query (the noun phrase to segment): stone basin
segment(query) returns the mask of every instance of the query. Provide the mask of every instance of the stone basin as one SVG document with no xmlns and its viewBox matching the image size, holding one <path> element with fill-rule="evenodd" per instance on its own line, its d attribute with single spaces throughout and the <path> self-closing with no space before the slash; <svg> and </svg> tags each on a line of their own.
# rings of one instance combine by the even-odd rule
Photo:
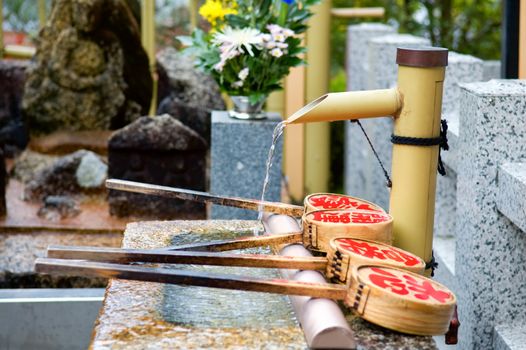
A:
<svg viewBox="0 0 526 350">
<path fill-rule="evenodd" d="M 206 349 L 303 349 L 307 348 L 301 328 L 296 320 L 288 297 L 263 293 L 222 290 L 199 287 L 187 287 L 147 282 L 110 280 L 103 305 L 94 329 L 90 349 L 156 349 L 163 348 Z M 211 220 L 207 221 L 159 221 L 132 223 L 128 225 L 124 235 L 123 248 L 157 248 L 169 245 L 235 237 L 250 234 L 258 224 L 254 221 L 228 221 Z M 347 318 L 355 334 L 359 349 L 437 349 L 431 337 L 409 336 L 383 329 L 346 313 Z M 278 277 L 278 270 L 215 267 L 180 266 L 172 268 L 213 271 L 263 277 Z M 248 250 L 260 253 L 270 252 L 263 250 Z"/>
</svg>

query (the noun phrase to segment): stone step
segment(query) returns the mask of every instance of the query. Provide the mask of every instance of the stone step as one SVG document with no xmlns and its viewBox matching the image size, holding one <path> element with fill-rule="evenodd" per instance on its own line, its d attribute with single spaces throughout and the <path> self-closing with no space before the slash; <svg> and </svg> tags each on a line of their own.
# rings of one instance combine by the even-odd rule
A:
<svg viewBox="0 0 526 350">
<path fill-rule="evenodd" d="M 520 350 L 525 349 L 526 345 L 526 323 L 521 323 L 511 324 L 505 324 L 496 326 L 494 330 L 493 345 L 493 350 Z"/>
<path fill-rule="evenodd" d="M 523 231 L 526 231 L 526 163 L 507 163 L 499 166 L 498 173 L 498 188 L 496 201 L 497 203 L 498 210 L 502 213 Z"/>
</svg>

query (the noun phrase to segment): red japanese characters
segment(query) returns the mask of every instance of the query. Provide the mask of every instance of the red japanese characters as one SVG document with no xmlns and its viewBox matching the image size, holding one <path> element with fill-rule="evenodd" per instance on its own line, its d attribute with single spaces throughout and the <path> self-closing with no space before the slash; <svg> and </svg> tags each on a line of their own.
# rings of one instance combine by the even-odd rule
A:
<svg viewBox="0 0 526 350">
<path fill-rule="evenodd" d="M 385 212 L 382 208 L 370 202 L 354 197 L 336 194 L 317 193 L 319 194 L 311 194 L 305 198 L 305 211 L 310 212 L 314 210 L 332 210 L 336 209 L 341 210 L 348 210 L 353 209 L 358 210 L 380 212 Z"/>
</svg>

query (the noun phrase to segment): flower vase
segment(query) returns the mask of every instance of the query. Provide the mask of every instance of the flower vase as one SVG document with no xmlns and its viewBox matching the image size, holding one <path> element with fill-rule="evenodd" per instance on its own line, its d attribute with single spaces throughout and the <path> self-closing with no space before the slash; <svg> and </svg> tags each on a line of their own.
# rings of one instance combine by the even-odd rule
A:
<svg viewBox="0 0 526 350">
<path fill-rule="evenodd" d="M 255 104 L 250 103 L 248 96 L 230 96 L 234 106 L 233 110 L 228 111 L 231 118 L 246 120 L 259 120 L 267 118 L 267 114 L 262 109 L 266 99 L 264 99 Z"/>
</svg>

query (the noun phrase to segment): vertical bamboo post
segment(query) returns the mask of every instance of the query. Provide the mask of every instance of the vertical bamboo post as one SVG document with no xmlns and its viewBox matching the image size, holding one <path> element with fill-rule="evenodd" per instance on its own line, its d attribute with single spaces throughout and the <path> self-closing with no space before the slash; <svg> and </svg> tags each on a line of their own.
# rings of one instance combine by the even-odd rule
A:
<svg viewBox="0 0 526 350">
<path fill-rule="evenodd" d="M 197 29 L 199 15 L 198 10 L 199 12 L 199 1 L 197 0 L 190 0 L 189 3 L 190 27 L 191 25 L 190 31 L 193 31 L 196 27 Z"/>
<path fill-rule="evenodd" d="M 4 54 L 4 44 L 3 25 L 3 0 L 0 0 L 0 59 L 3 58 Z"/>
<path fill-rule="evenodd" d="M 42 28 L 45 26 L 46 18 L 46 0 L 38 0 L 38 9 L 39 23 L 39 27 Z"/>
<path fill-rule="evenodd" d="M 157 96 L 157 81 L 155 51 L 155 0 L 143 0 L 141 4 L 141 36 L 142 42 L 149 59 L 149 64 L 153 82 L 152 100 L 150 106 L 149 115 L 152 116 L 156 114 Z"/>
<path fill-rule="evenodd" d="M 418 146 L 394 144 L 392 162 L 392 186 L 390 198 L 390 213 L 394 219 L 393 225 L 394 245 L 400 248 L 416 254 L 429 263 L 432 258 L 432 247 L 437 168 L 439 146 Z M 399 114 L 395 119 L 394 126 L 394 135 L 421 138 L 435 138 L 440 136 L 440 125 L 443 85 L 445 70 L 447 64 L 448 50 L 440 48 L 418 49 L 399 49 L 397 53 L 398 75 L 398 88 L 403 100 L 403 104 Z"/>
<path fill-rule="evenodd" d="M 309 21 L 309 28 L 306 35 L 307 56 L 307 63 L 305 79 L 306 81 L 306 89 L 305 100 L 309 102 L 328 92 L 329 85 L 330 43 L 330 13 L 332 0 L 325 0 L 312 7 L 314 15 Z M 324 122 L 305 125 L 305 163 L 304 168 L 305 188 L 308 193 L 319 192 L 327 192 L 330 166 L 330 127 L 328 123 Z"/>
<path fill-rule="evenodd" d="M 304 184 L 305 176 L 304 168 L 305 160 L 305 124 L 289 125 L 285 130 L 283 164 L 284 172 L 288 180 L 288 188 L 290 197 L 295 201 L 301 202 L 305 194 L 305 188 Z M 302 108 L 305 104 L 304 98 L 305 94 L 305 67 L 301 66 L 292 68 L 289 75 L 285 78 L 285 116 L 290 116 L 296 111 Z"/>
</svg>

